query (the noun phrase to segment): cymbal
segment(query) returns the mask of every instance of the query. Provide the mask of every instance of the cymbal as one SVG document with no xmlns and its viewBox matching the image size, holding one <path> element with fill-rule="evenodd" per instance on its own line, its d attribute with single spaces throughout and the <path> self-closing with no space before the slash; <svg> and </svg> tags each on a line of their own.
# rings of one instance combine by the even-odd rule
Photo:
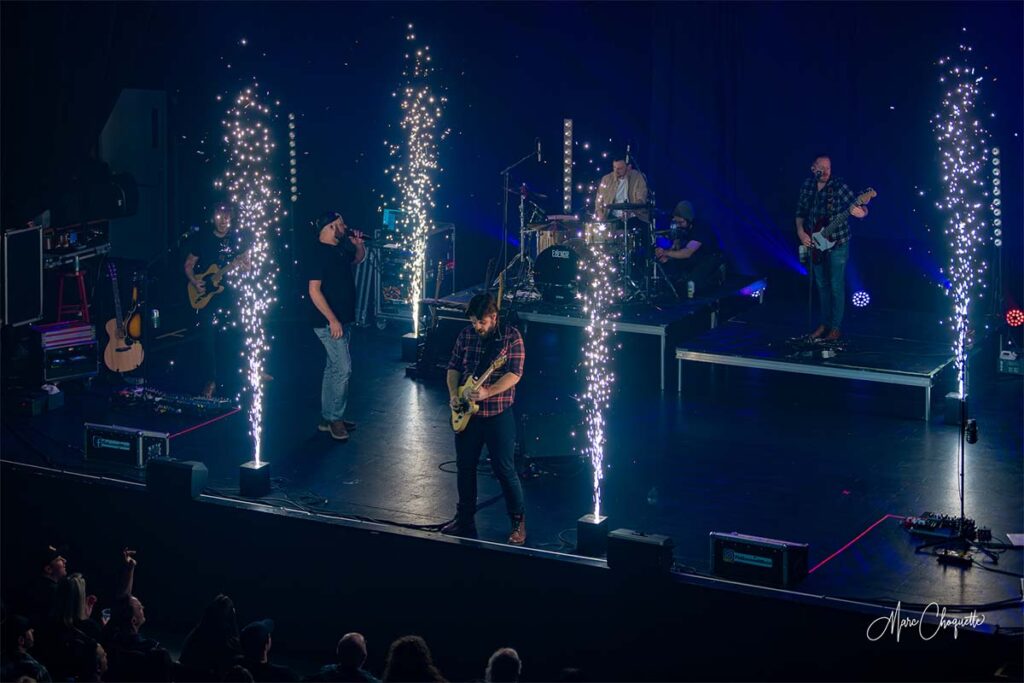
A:
<svg viewBox="0 0 1024 683">
<path fill-rule="evenodd" d="M 526 197 L 532 197 L 540 199 L 549 199 L 548 195 L 528 190 L 526 193 Z M 520 195 L 522 190 L 516 189 L 517 190 L 510 189 L 506 191 L 512 195 Z"/>
<path fill-rule="evenodd" d="M 634 203 L 624 202 L 622 203 L 616 203 L 610 204 L 605 207 L 608 210 L 642 210 L 650 207 L 650 203 Z"/>
</svg>

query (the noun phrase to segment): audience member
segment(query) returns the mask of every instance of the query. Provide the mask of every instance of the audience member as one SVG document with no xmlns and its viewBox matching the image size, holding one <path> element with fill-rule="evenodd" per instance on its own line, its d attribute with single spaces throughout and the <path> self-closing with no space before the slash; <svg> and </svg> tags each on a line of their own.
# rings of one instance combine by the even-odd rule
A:
<svg viewBox="0 0 1024 683">
<path fill-rule="evenodd" d="M 339 641 L 336 648 L 336 663 L 325 666 L 316 674 L 307 678 L 308 681 L 333 682 L 378 683 L 377 679 L 363 668 L 367 657 L 367 649 L 365 639 L 362 634 L 354 632 L 345 634 Z"/>
<path fill-rule="evenodd" d="M 394 641 L 390 646 L 382 680 L 386 683 L 397 683 L 420 682 L 443 683 L 447 681 L 433 663 L 431 653 L 425 641 L 420 636 L 404 636 Z"/>
<path fill-rule="evenodd" d="M 87 594 L 85 578 L 80 574 L 74 573 L 59 581 L 51 608 L 50 617 L 51 622 L 65 628 L 74 627 L 93 640 L 97 641 L 101 640 L 102 628 L 101 624 L 91 618 L 97 601 L 96 595 Z"/>
<path fill-rule="evenodd" d="M 514 649 L 506 647 L 499 649 L 493 653 L 489 659 L 485 673 L 485 683 L 514 683 L 518 682 L 521 674 L 522 664 L 518 654 Z"/>
<path fill-rule="evenodd" d="M 39 571 L 24 590 L 20 607 L 21 611 L 30 621 L 33 627 L 40 628 L 48 619 L 58 581 L 67 576 L 66 560 L 61 550 L 52 546 L 47 546 L 40 551 L 35 561 L 34 571 Z"/>
<path fill-rule="evenodd" d="M 230 668 L 236 659 L 243 654 L 239 640 L 236 613 L 233 602 L 230 597 L 219 593 L 207 606 L 199 622 L 186 637 L 184 642 L 179 660 L 181 665 L 189 669 L 191 674 L 202 676 L 204 680 L 216 680 L 221 678 L 226 670 Z"/>
<path fill-rule="evenodd" d="M 103 630 L 103 639 L 109 660 L 108 681 L 171 681 L 172 665 L 170 654 L 157 641 L 141 635 L 140 630 L 146 621 L 144 607 L 140 600 L 131 594 L 116 599 L 112 609 L 111 619 Z"/>
<path fill-rule="evenodd" d="M 226 683 L 254 683 L 254 679 L 251 673 L 244 667 L 240 665 L 232 665 L 227 671 L 223 680 Z"/>
<path fill-rule="evenodd" d="M 41 683 L 48 683 L 52 680 L 46 668 L 27 651 L 34 646 L 34 630 L 29 620 L 19 615 L 10 615 L 4 622 L 0 632 L 0 680 L 7 681 L 13 681 L 25 676 Z"/>
<path fill-rule="evenodd" d="M 269 655 L 272 645 L 271 635 L 274 628 L 274 623 L 270 618 L 250 623 L 241 630 L 240 641 L 243 657 L 237 662 L 251 673 L 254 680 L 258 682 L 271 681 L 299 681 L 299 676 L 288 667 L 271 664 L 269 660 Z"/>
</svg>

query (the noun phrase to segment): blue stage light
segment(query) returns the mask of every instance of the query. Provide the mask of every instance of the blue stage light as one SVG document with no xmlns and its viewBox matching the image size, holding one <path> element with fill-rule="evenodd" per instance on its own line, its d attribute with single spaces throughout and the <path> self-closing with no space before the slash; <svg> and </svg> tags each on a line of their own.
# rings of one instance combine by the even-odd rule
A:
<svg viewBox="0 0 1024 683">
<path fill-rule="evenodd" d="M 865 291 L 861 290 L 856 292 L 852 296 L 852 304 L 857 307 L 866 307 L 870 302 L 870 298 L 869 294 Z"/>
</svg>

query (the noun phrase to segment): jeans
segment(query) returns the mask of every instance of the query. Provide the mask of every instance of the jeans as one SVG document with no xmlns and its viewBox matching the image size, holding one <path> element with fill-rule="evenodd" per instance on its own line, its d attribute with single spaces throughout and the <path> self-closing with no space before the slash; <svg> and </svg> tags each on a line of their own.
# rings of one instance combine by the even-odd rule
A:
<svg viewBox="0 0 1024 683">
<path fill-rule="evenodd" d="M 455 442 L 457 458 L 458 518 L 471 523 L 476 512 L 477 498 L 477 469 L 483 446 L 487 447 L 493 470 L 502 488 L 508 513 L 513 519 L 523 515 L 523 494 L 520 480 L 514 466 L 516 427 L 513 409 L 509 408 L 496 416 L 471 418 L 465 430 L 455 434 Z"/>
<path fill-rule="evenodd" d="M 343 419 L 347 405 L 348 388 L 352 367 L 349 345 L 350 333 L 347 329 L 339 339 L 331 338 L 330 327 L 314 328 L 327 353 L 326 363 L 323 375 L 321 401 L 322 418 L 330 422 L 338 421 Z"/>
<path fill-rule="evenodd" d="M 821 254 L 821 261 L 813 266 L 815 280 L 817 285 L 821 307 L 821 324 L 830 329 L 840 329 L 843 320 L 845 300 L 845 270 L 849 255 L 849 241 Z"/>
</svg>

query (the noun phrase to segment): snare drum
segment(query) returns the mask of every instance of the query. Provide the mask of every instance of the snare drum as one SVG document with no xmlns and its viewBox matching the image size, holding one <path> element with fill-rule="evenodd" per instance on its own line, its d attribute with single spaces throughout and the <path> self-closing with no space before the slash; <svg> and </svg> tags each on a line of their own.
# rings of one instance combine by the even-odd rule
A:
<svg viewBox="0 0 1024 683">
<path fill-rule="evenodd" d="M 590 222 L 585 224 L 585 240 L 588 245 L 594 246 L 618 243 L 622 243 L 623 239 L 623 226 L 621 221 L 615 220 L 601 221 Z"/>
</svg>

